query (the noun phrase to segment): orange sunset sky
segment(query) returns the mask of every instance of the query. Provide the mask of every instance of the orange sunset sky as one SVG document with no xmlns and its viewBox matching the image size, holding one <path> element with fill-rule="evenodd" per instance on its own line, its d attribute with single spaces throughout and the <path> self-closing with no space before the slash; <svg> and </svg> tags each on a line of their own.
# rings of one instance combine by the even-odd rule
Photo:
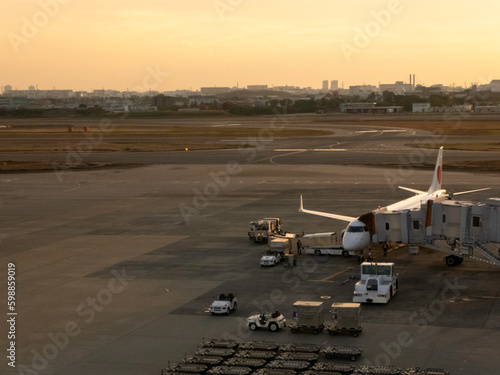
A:
<svg viewBox="0 0 500 375">
<path fill-rule="evenodd" d="M 338 80 L 340 85 L 391 83 L 397 80 L 408 82 L 410 73 L 416 73 L 416 83 L 427 85 L 438 83 L 461 86 L 475 82 L 483 84 L 500 77 L 500 2 L 493 0 L 463 1 L 437 0 L 350 0 L 190 0 L 177 1 L 161 0 L 132 1 L 128 0 L 1 0 L 0 87 L 9 84 L 20 90 L 32 85 L 45 89 L 89 90 L 100 88 L 123 90 L 140 88 L 151 69 L 156 69 L 158 78 L 147 83 L 155 90 L 198 89 L 203 86 L 244 86 L 253 84 L 286 85 L 320 88 L 322 80 Z"/>
</svg>

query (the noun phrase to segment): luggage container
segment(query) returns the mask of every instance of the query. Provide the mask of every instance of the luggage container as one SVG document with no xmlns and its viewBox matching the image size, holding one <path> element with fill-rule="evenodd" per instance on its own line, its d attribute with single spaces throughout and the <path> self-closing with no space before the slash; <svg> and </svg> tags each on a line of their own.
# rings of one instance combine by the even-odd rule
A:
<svg viewBox="0 0 500 375">
<path fill-rule="evenodd" d="M 360 303 L 333 303 L 331 306 L 331 313 L 332 323 L 326 326 L 329 333 L 333 335 L 338 334 L 350 334 L 355 337 L 357 337 L 363 328 L 359 323 L 360 319 Z"/>
<path fill-rule="evenodd" d="M 324 329 L 324 306 L 323 302 L 307 301 L 298 301 L 293 304 L 293 322 L 289 324 L 292 333 L 300 331 L 310 331 L 314 334 L 317 334 Z"/>
</svg>

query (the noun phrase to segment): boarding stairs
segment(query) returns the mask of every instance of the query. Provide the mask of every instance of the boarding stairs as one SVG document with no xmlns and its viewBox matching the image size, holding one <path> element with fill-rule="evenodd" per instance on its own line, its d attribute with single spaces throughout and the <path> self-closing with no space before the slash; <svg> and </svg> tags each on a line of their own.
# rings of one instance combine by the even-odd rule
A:
<svg viewBox="0 0 500 375">
<path fill-rule="evenodd" d="M 423 242 L 420 246 L 445 253 L 447 255 L 455 255 L 455 256 L 479 263 L 493 266 L 500 267 L 500 256 L 496 255 L 493 251 L 489 250 L 485 245 L 478 242 L 470 243 L 459 243 L 459 240 L 455 245 L 450 245 L 444 241 L 434 241 Z M 458 249 L 465 246 L 475 250 L 468 254 L 462 252 Z"/>
</svg>

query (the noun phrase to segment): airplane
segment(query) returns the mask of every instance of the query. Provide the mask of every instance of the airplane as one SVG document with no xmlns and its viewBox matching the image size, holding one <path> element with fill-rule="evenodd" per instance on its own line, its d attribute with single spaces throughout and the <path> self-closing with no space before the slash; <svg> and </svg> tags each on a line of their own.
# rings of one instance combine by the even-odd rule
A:
<svg viewBox="0 0 500 375">
<path fill-rule="evenodd" d="M 302 196 L 301 194 L 299 212 L 340 220 L 349 223 L 343 232 L 342 241 L 343 248 L 348 251 L 362 251 L 370 246 L 371 242 L 371 236 L 369 228 L 363 221 L 364 214 L 358 218 L 330 213 L 304 209 Z M 442 180 L 443 146 L 439 149 L 432 182 L 428 190 L 424 191 L 398 186 L 398 188 L 415 193 L 416 195 L 406 199 L 378 209 L 387 212 L 391 212 L 405 210 L 410 210 L 419 207 L 430 199 L 440 197 L 446 195 L 446 190 L 441 188 Z M 453 196 L 491 189 L 489 188 L 479 189 L 454 193 Z"/>
</svg>

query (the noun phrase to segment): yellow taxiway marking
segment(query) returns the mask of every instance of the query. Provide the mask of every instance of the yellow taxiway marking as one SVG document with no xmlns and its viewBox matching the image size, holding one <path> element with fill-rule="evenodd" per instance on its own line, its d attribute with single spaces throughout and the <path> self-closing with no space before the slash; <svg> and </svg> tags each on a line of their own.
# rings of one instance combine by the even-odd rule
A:
<svg viewBox="0 0 500 375">
<path fill-rule="evenodd" d="M 351 269 L 356 268 L 353 266 L 352 266 L 345 268 L 345 269 L 338 272 L 334 274 L 320 280 L 312 280 L 310 281 L 323 282 L 334 282 L 329 279 L 331 279 Z"/>
</svg>

